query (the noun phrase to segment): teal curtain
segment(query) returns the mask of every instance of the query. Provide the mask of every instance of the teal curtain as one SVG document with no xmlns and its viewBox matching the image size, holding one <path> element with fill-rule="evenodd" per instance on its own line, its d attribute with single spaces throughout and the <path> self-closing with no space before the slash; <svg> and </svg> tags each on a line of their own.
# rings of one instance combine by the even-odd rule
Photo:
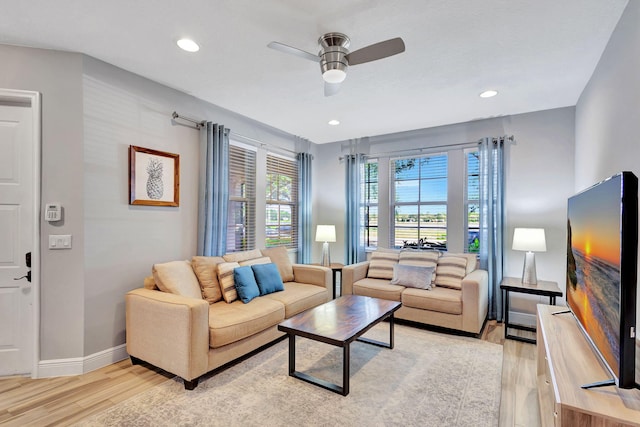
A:
<svg viewBox="0 0 640 427">
<path fill-rule="evenodd" d="M 503 320 L 503 314 L 502 293 L 499 287 L 503 277 L 503 263 L 504 209 L 505 205 L 504 198 L 504 149 L 505 137 L 499 138 L 483 138 L 479 143 L 479 150 L 480 200 L 480 267 L 488 271 L 489 285 L 489 319 Z"/>
<path fill-rule="evenodd" d="M 224 126 L 207 122 L 202 131 L 202 137 L 200 155 L 199 204 L 198 225 L 198 254 L 206 256 L 220 256 L 226 253 L 228 192 L 229 154 L 229 132 Z"/>
<path fill-rule="evenodd" d="M 345 156 L 346 178 L 346 214 L 345 239 L 346 243 L 345 248 L 345 260 L 347 265 L 360 262 L 366 260 L 364 242 L 361 237 L 362 219 L 363 214 L 362 209 L 363 205 L 362 200 L 362 178 L 365 159 L 363 154 L 353 154 Z"/>
<path fill-rule="evenodd" d="M 298 239 L 297 262 L 303 264 L 311 264 L 312 237 L 312 165 L 313 155 L 302 152 L 297 154 L 298 170 Z"/>
</svg>

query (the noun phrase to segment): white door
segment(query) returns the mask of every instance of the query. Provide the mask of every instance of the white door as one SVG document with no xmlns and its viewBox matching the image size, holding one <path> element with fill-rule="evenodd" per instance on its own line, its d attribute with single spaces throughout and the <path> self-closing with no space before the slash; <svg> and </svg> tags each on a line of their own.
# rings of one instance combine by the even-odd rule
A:
<svg viewBox="0 0 640 427">
<path fill-rule="evenodd" d="M 35 141 L 32 105 L 18 102 L 5 102 L 0 96 L 0 375 L 30 374 L 34 363 L 34 334 L 33 293 L 32 284 L 25 278 L 13 280 L 27 275 L 30 270 L 26 265 L 25 254 L 34 250 L 34 177 L 34 159 Z"/>
</svg>

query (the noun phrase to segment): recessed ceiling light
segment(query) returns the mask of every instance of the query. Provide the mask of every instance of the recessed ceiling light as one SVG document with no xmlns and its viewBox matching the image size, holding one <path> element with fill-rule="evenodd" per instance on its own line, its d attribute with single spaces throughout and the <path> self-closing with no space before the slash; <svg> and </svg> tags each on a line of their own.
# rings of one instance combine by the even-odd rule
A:
<svg viewBox="0 0 640 427">
<path fill-rule="evenodd" d="M 497 95 L 498 93 L 498 91 L 494 90 L 487 90 L 483 92 L 478 95 L 482 98 L 489 98 Z"/>
<path fill-rule="evenodd" d="M 333 119 L 329 121 L 328 124 L 332 126 L 336 126 L 340 124 L 340 121 L 335 119 Z"/>
<path fill-rule="evenodd" d="M 182 49 L 188 52 L 196 52 L 200 49 L 197 43 L 190 39 L 181 39 L 177 41 L 177 45 Z"/>
</svg>

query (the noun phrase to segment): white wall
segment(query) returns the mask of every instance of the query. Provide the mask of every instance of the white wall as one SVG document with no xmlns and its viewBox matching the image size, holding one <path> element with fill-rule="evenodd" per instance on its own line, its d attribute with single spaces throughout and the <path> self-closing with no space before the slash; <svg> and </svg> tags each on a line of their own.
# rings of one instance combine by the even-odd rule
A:
<svg viewBox="0 0 640 427">
<path fill-rule="evenodd" d="M 84 217 L 82 200 L 83 190 L 83 160 L 82 83 L 81 79 L 82 61 L 79 55 L 53 51 L 0 45 L 0 87 L 12 89 L 39 91 L 42 95 L 42 207 L 45 203 L 58 202 L 63 206 L 64 221 L 49 224 L 41 219 L 41 275 L 40 279 L 41 359 L 54 359 L 81 356 L 83 349 L 84 286 L 83 273 Z M 73 250 L 48 251 L 48 234 L 71 234 L 73 238 Z"/>
<path fill-rule="evenodd" d="M 514 135 L 517 142 L 506 145 L 506 225 L 505 248 L 505 275 L 518 277 L 522 274 L 523 254 L 510 250 L 514 227 L 542 227 L 546 229 L 548 252 L 537 254 L 538 279 L 556 281 L 563 288 L 565 264 L 566 212 L 566 200 L 573 193 L 574 185 L 573 157 L 574 153 L 574 107 L 564 108 L 464 123 L 395 134 L 370 137 L 362 141 L 358 151 L 373 155 L 411 149 L 472 142 L 488 136 Z M 331 245 L 332 261 L 344 262 L 345 191 L 345 177 L 344 164 L 337 159 L 352 148 L 353 142 L 337 142 L 318 146 L 317 160 L 314 164 L 314 226 L 319 223 L 336 224 L 338 242 Z M 513 310 L 534 314 L 538 298 L 531 299 L 515 297 Z M 316 243 L 313 256 L 316 260 L 320 257 L 321 245 Z"/>
<path fill-rule="evenodd" d="M 575 192 L 588 187 L 605 178 L 623 170 L 632 171 L 636 176 L 640 176 L 640 41 L 640 2 L 630 0 L 587 86 L 583 92 L 576 106 L 576 145 L 575 168 Z M 640 330 L 640 316 L 637 316 L 637 330 Z M 637 307 L 640 307 L 640 292 L 638 292 Z"/>
</svg>

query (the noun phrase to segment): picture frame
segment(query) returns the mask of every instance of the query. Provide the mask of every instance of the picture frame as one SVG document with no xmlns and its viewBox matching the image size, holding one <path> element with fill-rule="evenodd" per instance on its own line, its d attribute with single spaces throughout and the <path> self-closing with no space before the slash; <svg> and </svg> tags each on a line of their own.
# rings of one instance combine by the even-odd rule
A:
<svg viewBox="0 0 640 427">
<path fill-rule="evenodd" d="M 129 150 L 129 205 L 164 206 L 179 207 L 179 155 L 161 151 L 130 145 Z"/>
</svg>

